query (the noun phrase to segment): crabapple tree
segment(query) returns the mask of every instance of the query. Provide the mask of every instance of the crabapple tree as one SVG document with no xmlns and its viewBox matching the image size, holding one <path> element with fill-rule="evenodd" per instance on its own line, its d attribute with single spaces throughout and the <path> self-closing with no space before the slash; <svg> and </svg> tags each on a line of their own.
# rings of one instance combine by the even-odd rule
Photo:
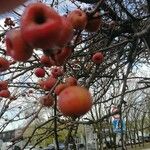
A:
<svg viewBox="0 0 150 150">
<path fill-rule="evenodd" d="M 109 136 L 115 141 L 115 137 L 112 128 L 112 119 L 116 114 L 120 120 L 126 120 L 126 131 L 121 134 L 122 147 L 125 148 L 126 144 L 124 140 L 132 139 L 132 130 L 136 128 L 135 134 L 139 137 L 138 131 L 142 131 L 142 135 L 146 132 L 150 132 L 150 128 L 147 122 L 150 120 L 149 111 L 149 105 L 150 71 L 149 73 L 150 61 L 150 5 L 149 0 L 140 0 L 136 1 L 126 0 L 68 0 L 64 1 L 60 0 L 47 1 L 41 0 L 28 1 L 16 8 L 20 4 L 14 2 L 11 9 L 7 6 L 5 10 L 0 11 L 1 15 L 0 26 L 0 133 L 4 133 L 7 130 L 14 130 L 21 129 L 19 133 L 9 139 L 13 146 L 24 140 L 23 149 L 30 144 L 34 147 L 41 146 L 45 147 L 55 140 L 56 149 L 59 149 L 59 142 L 64 142 L 65 146 L 65 150 L 68 150 L 69 144 L 72 144 L 73 149 L 77 149 L 77 137 L 80 141 L 82 136 L 86 146 L 87 145 L 88 135 L 85 130 L 91 129 L 90 131 L 97 140 L 91 139 L 95 144 L 97 149 L 102 149 L 105 141 L 108 134 L 103 131 L 109 131 Z M 116 112 L 112 112 L 112 108 L 116 108 Z M 140 118 L 134 119 L 138 116 Z M 11 10 L 10 12 L 5 12 Z"/>
</svg>

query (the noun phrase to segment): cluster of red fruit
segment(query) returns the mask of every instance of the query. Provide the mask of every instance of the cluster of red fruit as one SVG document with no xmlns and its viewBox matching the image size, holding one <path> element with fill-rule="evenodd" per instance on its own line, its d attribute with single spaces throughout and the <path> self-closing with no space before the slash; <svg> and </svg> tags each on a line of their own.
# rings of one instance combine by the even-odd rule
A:
<svg viewBox="0 0 150 150">
<path fill-rule="evenodd" d="M 61 67 L 55 67 L 51 68 L 51 75 L 44 79 L 39 80 L 38 85 L 39 83 L 40 88 L 46 91 L 48 91 L 52 89 L 55 84 L 56 84 L 57 80 L 58 77 L 63 75 L 63 71 Z M 38 78 L 39 77 L 43 78 L 45 75 L 45 69 L 43 68 L 36 68 L 35 70 L 35 74 Z"/>
<path fill-rule="evenodd" d="M 53 65 L 59 66 L 63 65 L 68 59 L 71 55 L 72 51 L 72 48 L 70 47 L 65 47 L 63 48 L 59 51 L 60 52 L 52 56 L 50 56 L 47 54 L 43 55 L 40 59 L 39 61 L 40 61 L 43 66 L 48 67 L 55 66 Z"/>
<path fill-rule="evenodd" d="M 84 88 L 79 86 L 77 82 L 77 79 L 73 77 L 67 77 L 63 83 L 59 83 L 56 87 L 58 77 L 63 75 L 64 71 L 60 68 L 62 67 L 54 67 L 52 68 L 51 69 L 51 75 L 44 79 L 39 80 L 39 84 L 40 88 L 46 91 L 48 91 L 53 90 L 54 92 L 58 97 L 57 103 L 58 107 L 58 108 L 63 115 L 66 116 L 72 117 L 74 118 L 82 116 L 90 110 L 92 106 L 92 99 L 88 90 Z M 54 99 L 52 95 L 49 93 L 41 97 L 40 98 L 40 102 L 43 106 L 48 107 L 52 107 L 54 103 Z M 35 73 L 36 76 L 39 77 L 44 77 L 45 75 L 45 70 L 42 68 L 36 68 Z"/>
<path fill-rule="evenodd" d="M 10 96 L 10 91 L 8 89 L 8 82 L 6 81 L 0 81 L 0 97 L 7 98 L 11 97 Z"/>
<path fill-rule="evenodd" d="M 44 79 L 39 80 L 38 85 L 39 83 L 40 88 L 46 91 L 54 90 L 54 92 L 58 97 L 60 93 L 66 88 L 70 86 L 77 85 L 77 81 L 76 79 L 72 77 L 66 78 L 65 83 L 62 83 L 58 84 L 55 88 L 56 81 L 57 83 L 57 78 L 60 76 L 62 76 L 64 72 L 63 71 L 61 67 L 55 67 L 51 68 L 51 75 Z M 53 96 L 49 93 L 45 95 L 40 98 L 40 103 L 44 106 L 49 107 L 53 106 L 54 102 L 54 100 Z M 45 72 L 44 68 L 36 68 L 35 73 L 36 76 L 39 77 L 43 77 L 45 76 Z"/>
<path fill-rule="evenodd" d="M 66 16 L 60 16 L 52 7 L 48 7 L 48 6 L 42 3 L 34 3 L 29 5 L 28 5 L 23 14 L 21 20 L 20 24 L 20 28 L 16 29 L 13 29 L 7 32 L 6 37 L 6 44 L 7 54 L 11 56 L 14 60 L 18 61 L 22 61 L 24 62 L 28 60 L 32 55 L 34 47 L 35 48 L 41 48 L 46 56 L 48 56 L 47 60 L 49 59 L 49 63 L 47 62 L 46 65 L 62 65 L 71 54 L 72 50 L 71 48 L 67 47 L 66 47 L 72 39 L 73 37 L 73 29 L 78 30 L 82 30 L 84 29 L 89 32 L 94 32 L 98 30 L 102 23 L 100 16 L 99 18 L 99 13 L 95 13 L 95 14 L 92 19 L 88 18 L 86 13 L 83 11 L 79 9 L 75 10 L 71 12 Z M 5 22 L 10 24 L 11 22 L 10 18 L 6 18 Z"/>
<path fill-rule="evenodd" d="M 54 67 L 52 68 L 51 69 L 51 76 L 50 76 L 45 80 L 40 80 L 39 83 L 40 87 L 45 90 L 50 90 L 56 82 L 58 77 L 63 75 L 63 71 L 61 67 Z M 36 76 L 40 78 L 43 78 L 45 75 L 45 69 L 43 68 L 38 67 L 40 68 L 36 68 L 34 73 L 35 73 Z"/>
<path fill-rule="evenodd" d="M 86 13 L 83 11 L 79 9 L 75 10 L 69 13 L 67 17 L 68 17 L 68 18 L 72 24 L 74 29 L 79 30 L 86 30 L 88 32 L 96 32 L 102 25 L 102 20 L 99 14 L 99 12 L 97 12 L 92 16 L 88 17 Z M 101 64 L 103 62 L 104 58 L 103 53 L 101 52 L 96 52 L 96 53 L 92 55 L 92 61 L 96 64 Z"/>
<path fill-rule="evenodd" d="M 63 65 L 67 60 L 70 56 L 72 52 L 72 48 L 68 46 L 72 39 L 73 38 L 74 30 L 84 30 L 88 32 L 96 32 L 102 24 L 100 19 L 99 13 L 95 13 L 95 15 L 91 18 L 83 11 L 79 9 L 75 10 L 71 12 L 66 16 L 61 16 L 52 8 L 42 3 L 34 3 L 27 6 L 22 16 L 20 24 L 20 28 L 12 29 L 6 33 L 6 46 L 7 54 L 12 57 L 16 61 L 20 61 L 25 62 L 31 57 L 33 53 L 33 49 L 42 49 L 43 55 L 39 61 L 44 67 L 59 66 Z M 67 78 L 65 82 L 57 85 L 56 87 L 54 85 L 57 83 L 57 78 L 63 75 L 63 71 L 58 67 L 51 69 L 51 75 L 46 78 L 39 81 L 40 88 L 46 91 L 50 91 L 54 86 L 54 92 L 58 97 L 58 107 L 61 113 L 65 116 L 74 117 L 78 117 L 83 115 L 91 109 L 92 105 L 92 99 L 90 94 L 88 90 L 78 85 L 76 79 L 72 77 L 71 78 Z M 49 94 L 45 94 L 47 95 L 42 96 L 40 101 L 43 106 L 51 107 L 54 103 L 54 98 Z M 97 64 L 102 63 L 104 58 L 102 52 L 97 52 L 92 57 L 92 61 Z M 35 68 L 35 76 L 43 78 L 45 75 L 45 71 L 43 67 Z M 0 69 L 3 71 L 7 70 L 8 66 L 3 67 L 2 68 L 0 64 Z"/>
<path fill-rule="evenodd" d="M 4 80 L 0 81 L 0 97 L 2 97 L 6 98 L 10 97 L 10 93 L 8 89 L 8 82 L 6 81 L 2 81 Z M 10 65 L 9 61 L 2 57 L 0 57 L 0 72 L 2 72 L 8 70 Z"/>
<path fill-rule="evenodd" d="M 61 16 L 52 8 L 42 3 L 35 3 L 28 5 L 23 14 L 21 20 L 20 24 L 20 28 L 11 30 L 6 33 L 6 40 L 7 54 L 11 56 L 14 60 L 18 61 L 22 61 L 24 62 L 28 60 L 32 55 L 34 47 L 35 48 L 41 48 L 46 55 L 53 55 L 59 52 L 61 56 L 62 54 L 61 49 L 67 45 L 71 40 L 73 36 L 73 28 L 71 23 L 66 17 L 62 16 Z"/>
<path fill-rule="evenodd" d="M 62 75 L 63 75 L 63 72 L 61 68 L 59 67 L 55 67 L 51 69 L 51 76 L 48 76 L 46 79 L 42 80 L 44 79 L 39 80 L 38 85 L 39 83 L 40 88 L 41 88 L 46 91 L 48 91 L 52 89 L 56 83 L 57 82 L 57 78 Z M 54 104 L 54 98 L 49 94 L 47 94 L 45 95 L 40 98 L 40 102 L 43 106 L 50 107 Z M 36 68 L 35 70 L 35 74 L 38 78 L 39 77 L 43 78 L 45 75 L 45 69 L 43 68 Z"/>
<path fill-rule="evenodd" d="M 57 102 L 58 108 L 63 115 L 66 116 L 70 117 L 75 118 L 82 116 L 88 112 L 91 109 L 92 105 L 92 98 L 88 90 L 84 88 L 77 85 L 77 80 L 73 77 L 68 77 L 65 81 L 65 83 L 60 83 L 60 84 L 56 86 L 54 91 L 58 98 Z M 48 95 L 42 96 L 40 101 L 43 106 L 50 107 L 54 104 L 54 100 L 52 96 L 50 94 L 46 94 Z"/>
<path fill-rule="evenodd" d="M 102 26 L 102 22 L 101 18 L 99 14 L 99 12 L 96 12 L 93 16 L 89 16 L 83 11 L 79 9 L 77 9 L 69 13 L 67 17 L 70 21 L 72 24 L 74 29 L 79 30 L 86 30 L 88 32 L 95 32 Z"/>
</svg>

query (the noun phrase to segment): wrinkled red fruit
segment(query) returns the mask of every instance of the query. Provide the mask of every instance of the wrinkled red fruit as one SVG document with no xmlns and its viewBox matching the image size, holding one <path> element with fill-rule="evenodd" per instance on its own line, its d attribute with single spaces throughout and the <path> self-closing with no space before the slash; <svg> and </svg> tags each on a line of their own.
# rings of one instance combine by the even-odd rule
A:
<svg viewBox="0 0 150 150">
<path fill-rule="evenodd" d="M 65 17 L 60 18 L 62 19 L 62 29 L 59 36 L 57 44 L 59 47 L 63 47 L 67 45 L 72 39 L 73 37 L 73 27 L 70 21 L 71 20 L 67 20 L 69 19 Z"/>
<path fill-rule="evenodd" d="M 28 5 L 24 12 L 22 16 L 21 23 L 21 28 L 23 36 L 26 42 L 35 48 L 52 49 L 57 47 L 56 40 L 57 42 L 61 31 L 62 25 L 61 17 L 60 16 L 52 7 L 48 7 L 48 6 L 42 3 L 33 3 L 29 5 Z"/>
<path fill-rule="evenodd" d="M 72 53 L 72 48 L 69 47 L 65 47 L 61 49 L 59 53 L 55 55 L 55 64 L 58 66 L 62 65 L 68 60 Z"/>
<path fill-rule="evenodd" d="M 68 16 L 67 17 L 69 21 L 70 19 L 70 23 L 71 22 L 74 29 L 81 30 L 85 29 L 87 22 L 87 16 L 85 12 L 79 9 L 75 9 L 77 10 L 74 10 L 68 14 Z"/>
<path fill-rule="evenodd" d="M 8 88 L 8 82 L 6 81 L 0 81 L 0 90 L 7 90 Z"/>
<path fill-rule="evenodd" d="M 57 79 L 51 76 L 49 77 L 45 80 L 40 80 L 38 84 L 39 84 L 42 89 L 48 91 L 54 86 L 57 81 Z"/>
<path fill-rule="evenodd" d="M 2 72 L 8 70 L 10 65 L 8 60 L 2 57 L 0 57 L 0 72 Z"/>
<path fill-rule="evenodd" d="M 61 67 L 54 67 L 56 68 L 52 68 L 51 72 L 52 76 L 56 78 L 63 75 L 63 71 Z"/>
<path fill-rule="evenodd" d="M 77 84 L 77 79 L 74 77 L 69 77 L 65 79 L 65 84 L 66 82 L 67 86 L 76 86 Z"/>
<path fill-rule="evenodd" d="M 46 67 L 50 67 L 55 64 L 54 63 L 54 62 L 51 58 L 51 57 L 44 55 L 40 58 L 40 60 L 41 64 L 45 66 Z"/>
<path fill-rule="evenodd" d="M 57 95 L 59 95 L 61 91 L 62 92 L 65 88 L 69 87 L 65 84 L 62 83 L 58 84 L 55 88 L 54 93 Z"/>
<path fill-rule="evenodd" d="M 54 103 L 54 100 L 52 96 L 48 94 L 48 95 L 43 96 L 40 98 L 40 102 L 43 106 L 47 107 L 51 107 Z"/>
<path fill-rule="evenodd" d="M 8 90 L 1 90 L 0 93 L 0 97 L 7 98 L 11 97 L 10 96 L 10 91 Z"/>
<path fill-rule="evenodd" d="M 7 54 L 11 56 L 14 60 L 24 62 L 28 60 L 32 55 L 33 51 L 33 49 L 27 45 L 27 44 L 24 40 L 22 36 L 21 31 L 18 29 L 13 29 L 9 31 L 6 34 L 6 46 Z"/>
</svg>

